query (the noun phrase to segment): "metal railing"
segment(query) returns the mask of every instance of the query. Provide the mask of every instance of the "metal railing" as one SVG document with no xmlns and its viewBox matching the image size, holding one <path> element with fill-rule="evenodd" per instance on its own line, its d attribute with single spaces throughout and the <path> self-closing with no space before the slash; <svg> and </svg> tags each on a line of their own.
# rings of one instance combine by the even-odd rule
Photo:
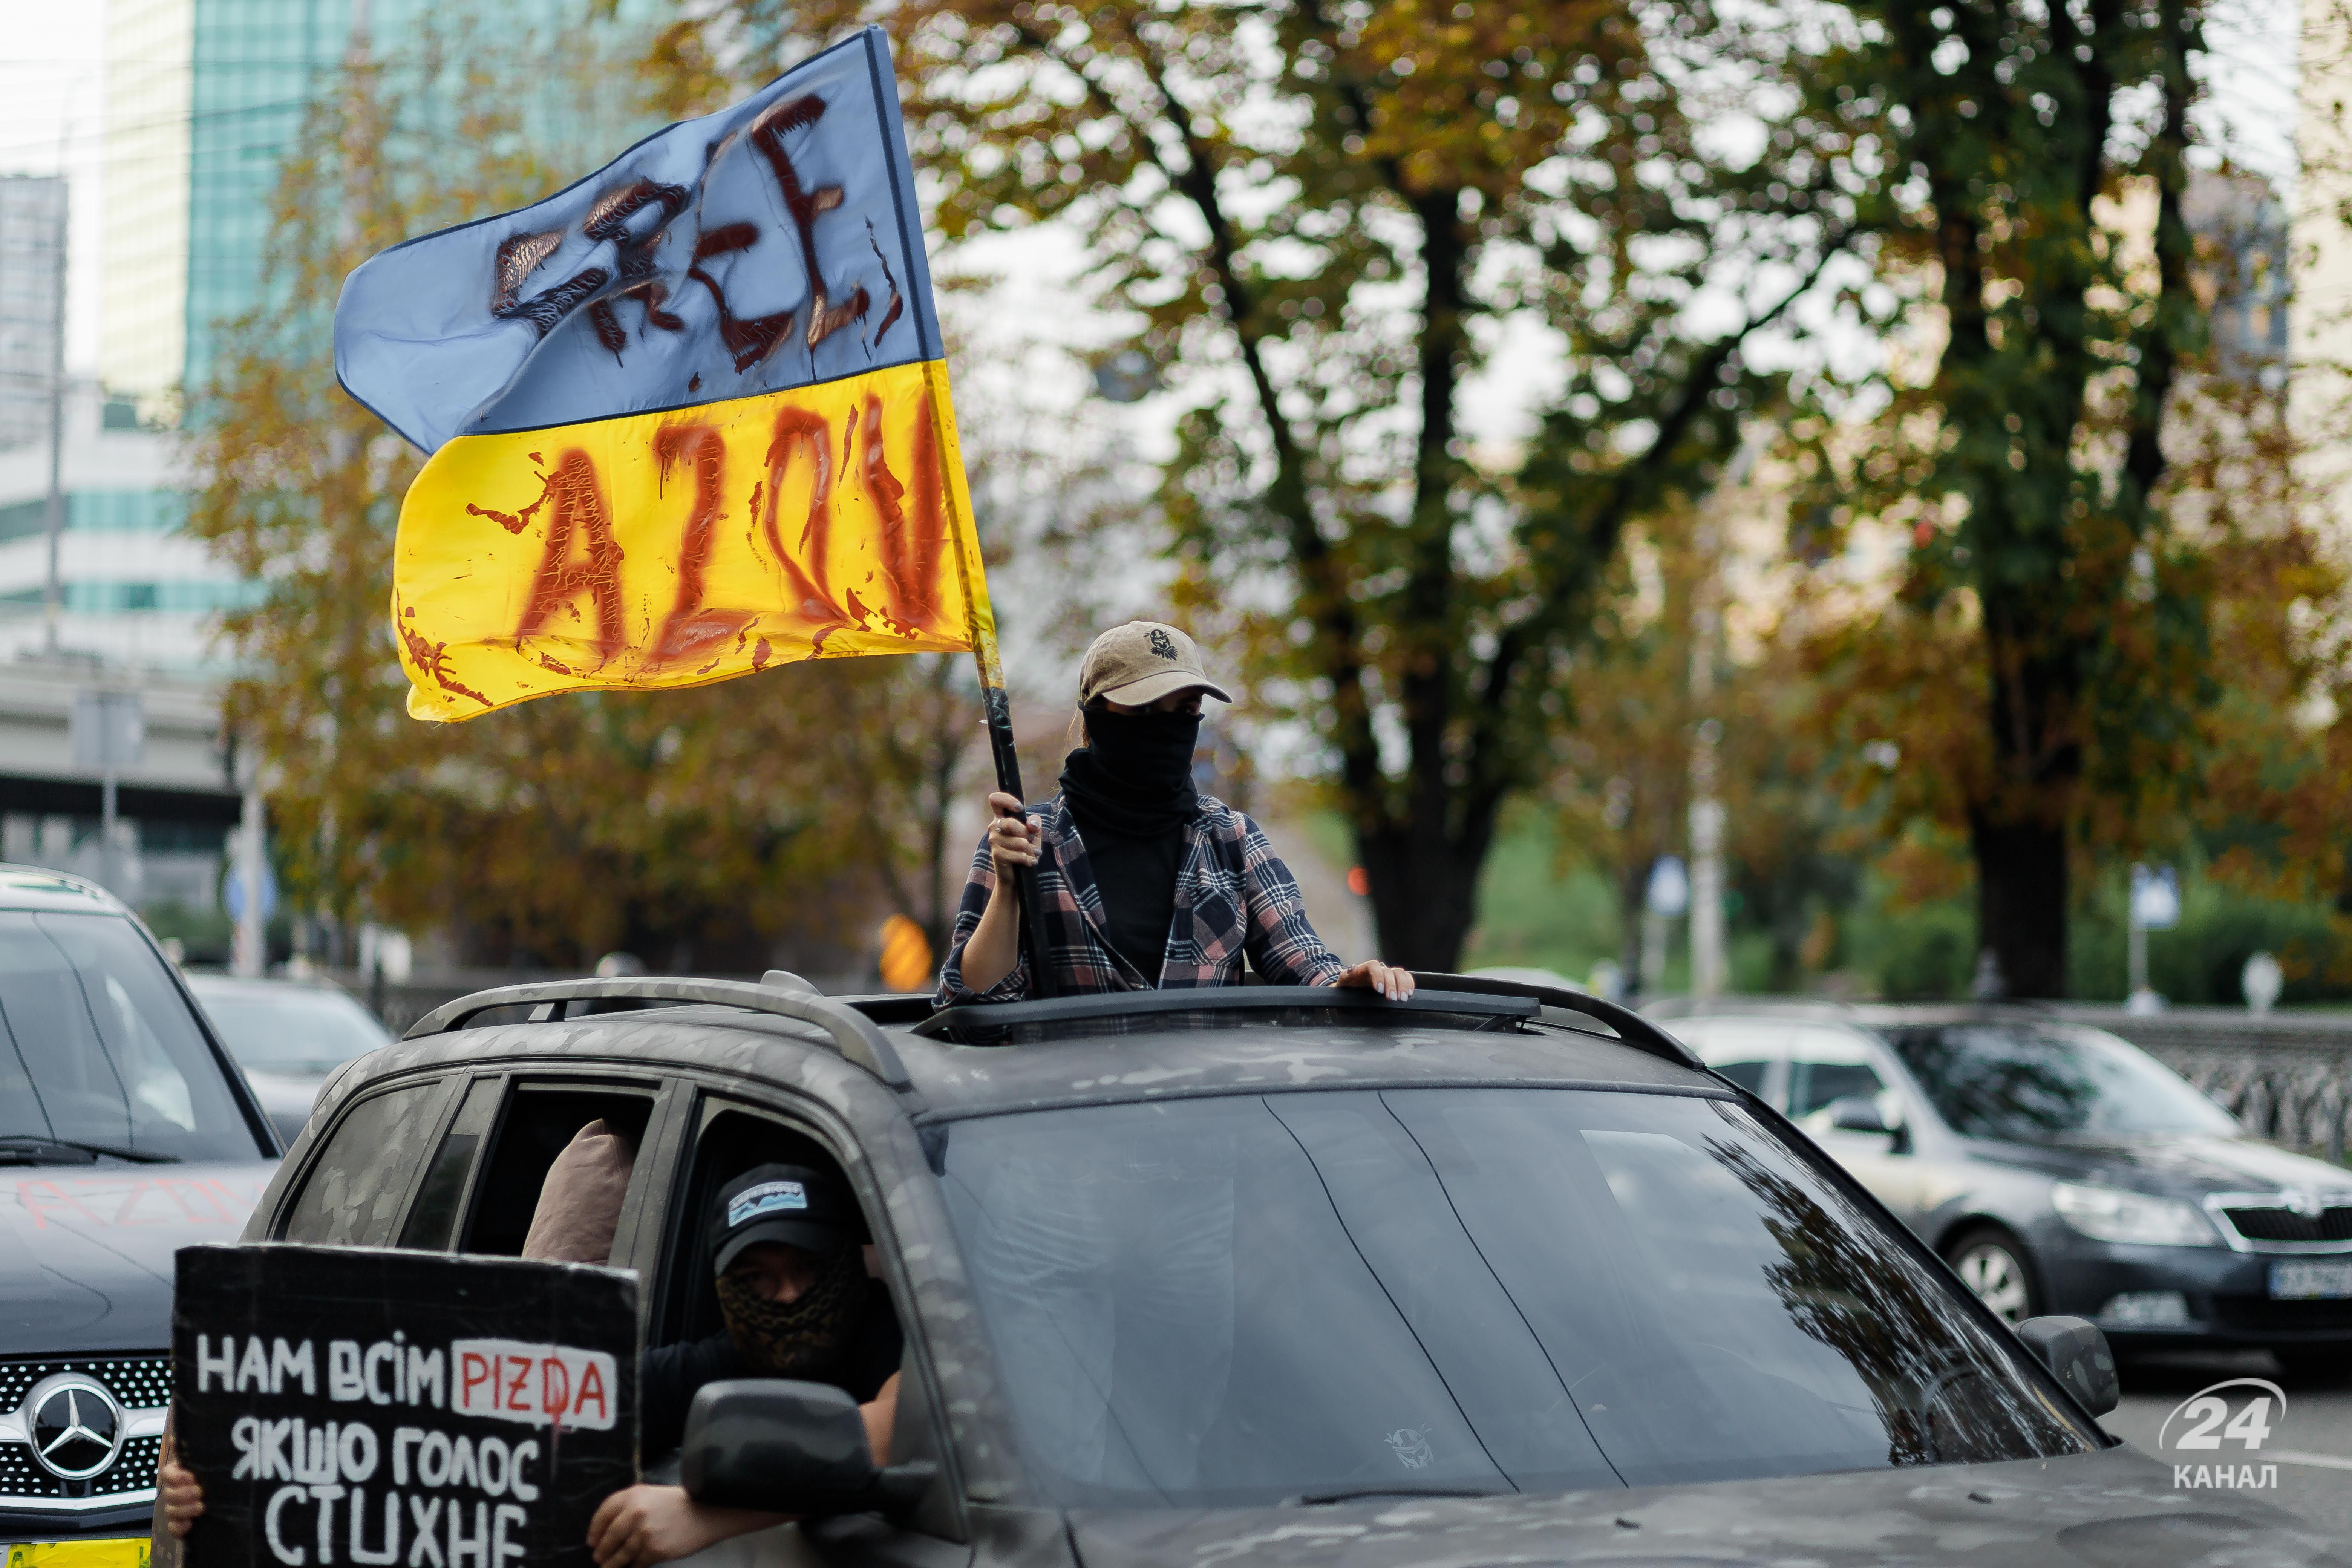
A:
<svg viewBox="0 0 2352 1568">
<path fill-rule="evenodd" d="M 2352 1135 L 2352 1015 L 2297 1014 L 2258 1016 L 2230 1009 L 2183 1009 L 2135 1016 L 2116 1008 L 2072 1006 L 2061 1009 L 2065 1017 L 2115 1033 L 2147 1050 L 2238 1117 L 2250 1131 L 2343 1164 Z"/>
</svg>

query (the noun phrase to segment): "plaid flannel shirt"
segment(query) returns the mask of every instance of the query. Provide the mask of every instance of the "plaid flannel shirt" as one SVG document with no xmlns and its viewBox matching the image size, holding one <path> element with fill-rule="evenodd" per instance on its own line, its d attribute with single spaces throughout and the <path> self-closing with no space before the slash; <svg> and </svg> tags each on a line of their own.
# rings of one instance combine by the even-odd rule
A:
<svg viewBox="0 0 2352 1568">
<path fill-rule="evenodd" d="M 1346 968 L 1312 929 L 1297 883 L 1257 826 L 1246 816 L 1205 795 L 1186 830 L 1186 844 L 1176 879 L 1174 914 L 1158 989 L 1240 984 L 1243 957 L 1270 984 L 1327 984 Z M 1062 795 L 1042 806 L 1027 808 L 1042 821 L 1042 850 L 1035 874 L 1044 952 L 1059 995 L 1151 988 L 1156 984 L 1109 945 L 1102 900 L 1084 843 Z M 936 996 L 937 1005 L 1017 1000 L 1031 994 L 1025 952 L 1009 974 L 983 992 L 973 992 L 961 978 L 962 955 L 996 885 L 992 859 L 984 836 L 971 867 Z"/>
</svg>

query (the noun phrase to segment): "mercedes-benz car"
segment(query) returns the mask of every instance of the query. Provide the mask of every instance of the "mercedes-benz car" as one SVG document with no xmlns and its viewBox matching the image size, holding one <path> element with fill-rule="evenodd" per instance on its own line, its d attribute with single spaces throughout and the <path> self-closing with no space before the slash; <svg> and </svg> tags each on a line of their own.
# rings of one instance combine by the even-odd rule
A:
<svg viewBox="0 0 2352 1568">
<path fill-rule="evenodd" d="M 280 1146 L 259 1105 L 147 931 L 123 906 L 94 885 L 53 871 L 0 865 L 0 1556 L 16 1542 L 84 1542 L 75 1562 L 101 1563 L 107 1552 L 88 1543 L 115 1541 L 126 1568 L 144 1552 L 170 1381 L 170 1319 L 175 1248 L 236 1236 L 271 1173 Z"/>
<path fill-rule="evenodd" d="M 1710 1064 L 1790 1117 L 1948 1261 L 1992 1310 L 2012 1321 L 2048 1312 L 2093 1320 L 2124 1350 L 2222 1344 L 2267 1347 L 2294 1371 L 2332 1374 L 2352 1366 L 2352 1172 L 2256 1138 L 2172 1070 L 2116 1036 L 2026 1007 L 1881 1006 L 1730 1001 L 1660 1004 L 1651 1011 Z"/>
<path fill-rule="evenodd" d="M 1406 1005 L 1356 992 L 1270 986 L 1068 997 L 934 1011 L 925 997 L 820 998 L 782 974 L 764 984 L 635 977 L 510 987 L 454 1001 L 335 1077 L 247 1227 L 246 1240 L 519 1256 L 566 1142 L 593 1121 L 635 1149 L 606 1259 L 641 1280 L 646 1346 L 701 1339 L 720 1325 L 706 1216 L 719 1191 L 752 1166 L 779 1160 L 835 1173 L 858 1202 L 905 1342 L 891 1449 L 877 1464 L 849 1396 L 822 1384 L 751 1379 L 704 1387 L 677 1451 L 640 1458 L 705 1501 L 796 1512 L 803 1521 L 711 1550 L 707 1566 L 795 1563 L 1129 1568 L 1334 1562 L 1393 1564 L 1663 1561 L 2051 1564 L 2333 1562 L 2317 1535 L 2254 1495 L 2177 1492 L 2169 1471 L 2101 1431 L 2116 1380 L 2099 1331 L 2076 1319 L 2004 1323 L 1861 1186 L 1747 1087 L 1709 1070 L 1665 1030 L 1597 998 L 1507 982 L 1428 974 Z"/>
</svg>

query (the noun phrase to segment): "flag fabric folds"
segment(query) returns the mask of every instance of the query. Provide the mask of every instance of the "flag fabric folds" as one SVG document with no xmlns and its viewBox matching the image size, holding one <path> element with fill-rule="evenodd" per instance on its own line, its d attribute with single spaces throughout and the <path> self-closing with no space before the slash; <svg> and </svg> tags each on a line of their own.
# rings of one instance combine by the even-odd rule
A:
<svg viewBox="0 0 2352 1568">
<path fill-rule="evenodd" d="M 649 136 L 596 174 L 532 206 L 407 242 L 368 260 L 348 279 L 335 317 L 336 365 L 345 389 L 430 455 L 401 509 L 392 614 L 415 717 L 455 721 L 562 689 L 699 685 L 812 657 L 969 648 L 993 639 L 887 43 L 871 28 L 810 59 L 734 108 Z"/>
</svg>

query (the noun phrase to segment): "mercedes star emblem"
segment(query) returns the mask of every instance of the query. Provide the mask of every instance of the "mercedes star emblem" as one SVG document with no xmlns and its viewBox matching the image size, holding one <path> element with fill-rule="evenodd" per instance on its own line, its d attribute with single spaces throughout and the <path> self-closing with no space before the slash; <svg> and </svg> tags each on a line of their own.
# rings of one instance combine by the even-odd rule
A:
<svg viewBox="0 0 2352 1568">
<path fill-rule="evenodd" d="M 111 1394 L 92 1378 L 68 1373 L 50 1378 L 31 1393 L 29 1426 L 34 1457 L 43 1468 L 63 1480 L 81 1480 L 96 1476 L 113 1462 L 120 1448 L 124 1427 L 121 1407 Z"/>
</svg>

